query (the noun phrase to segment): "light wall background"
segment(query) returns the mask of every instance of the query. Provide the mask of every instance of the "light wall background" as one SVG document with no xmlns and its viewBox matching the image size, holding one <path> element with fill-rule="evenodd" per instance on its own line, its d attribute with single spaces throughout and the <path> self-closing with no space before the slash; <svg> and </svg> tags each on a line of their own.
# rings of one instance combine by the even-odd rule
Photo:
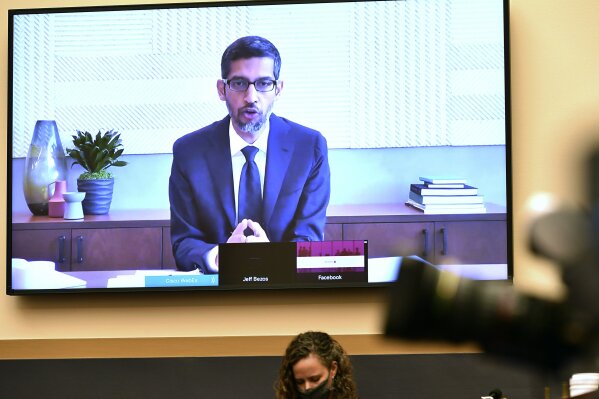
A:
<svg viewBox="0 0 599 399">
<path fill-rule="evenodd" d="M 516 288 L 554 297 L 564 292 L 553 264 L 531 256 L 527 248 L 528 199 L 535 193 L 548 192 L 572 207 L 584 202 L 588 187 L 585 183 L 584 159 L 589 150 L 599 146 L 599 37 L 599 0 L 511 0 L 511 16 L 513 188 L 515 267 Z M 367 338 L 381 333 L 387 293 L 380 289 L 255 292 L 228 292 L 85 295 L 68 295 L 25 298 L 5 296 L 3 288 L 0 297 L 0 348 L 3 341 L 60 340 L 94 338 L 263 337 L 265 342 L 274 337 L 294 335 L 308 329 L 322 329 L 336 335 L 347 335 Z M 4 0 L 0 6 L 0 90 L 7 93 L 7 10 L 11 8 L 126 4 L 109 0 Z M 6 94 L 0 97 L 1 173 L 6 177 Z M 1 179 L 0 207 L 6 210 L 6 179 Z M 0 214 L 3 240 L 6 236 L 6 211 Z M 0 287 L 5 287 L 5 274 L 0 272 Z M 166 2 L 145 0 L 146 4 Z"/>
<path fill-rule="evenodd" d="M 13 157 L 23 157 L 27 154 L 35 121 L 41 119 L 56 119 L 63 145 L 70 147 L 71 135 L 77 130 L 115 129 L 120 133 L 127 154 L 169 154 L 174 141 L 182 135 L 212 122 L 226 110 L 216 94 L 215 81 L 220 76 L 218 66 L 224 48 L 240 36 L 257 35 L 268 38 L 280 49 L 283 62 L 280 78 L 285 82 L 283 93 L 278 97 L 275 112 L 289 119 L 322 132 L 327 140 L 329 149 L 488 145 L 505 143 L 504 112 L 503 46 L 502 3 L 496 0 L 477 0 L 476 7 L 464 0 L 391 1 L 284 4 L 237 7 L 210 7 L 70 13 L 16 15 L 14 19 L 14 74 Z M 235 21 L 222 30 L 216 29 L 222 21 Z"/>
</svg>

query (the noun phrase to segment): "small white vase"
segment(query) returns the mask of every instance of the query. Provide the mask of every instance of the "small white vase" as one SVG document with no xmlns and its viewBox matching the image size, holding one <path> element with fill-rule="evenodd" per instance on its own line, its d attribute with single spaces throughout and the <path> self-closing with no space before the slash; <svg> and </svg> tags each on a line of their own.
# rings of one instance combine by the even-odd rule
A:
<svg viewBox="0 0 599 399">
<path fill-rule="evenodd" d="M 82 201 L 85 197 L 86 193 L 84 192 L 66 192 L 62 195 L 65 201 L 65 208 L 64 219 L 74 220 L 79 219 L 83 219 L 84 217 L 82 205 Z"/>
</svg>

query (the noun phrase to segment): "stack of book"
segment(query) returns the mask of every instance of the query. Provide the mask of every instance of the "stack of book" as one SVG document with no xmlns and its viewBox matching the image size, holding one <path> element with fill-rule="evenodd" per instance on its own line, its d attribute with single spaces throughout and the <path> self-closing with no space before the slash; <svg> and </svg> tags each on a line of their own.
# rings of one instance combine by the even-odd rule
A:
<svg viewBox="0 0 599 399">
<path fill-rule="evenodd" d="M 462 178 L 445 178 L 419 177 L 420 183 L 412 184 L 410 186 L 409 198 L 406 204 L 419 210 L 425 213 L 442 214 L 447 214 L 482 213 L 486 212 L 483 196 L 478 195 L 478 189 L 467 184 L 467 180 Z"/>
</svg>

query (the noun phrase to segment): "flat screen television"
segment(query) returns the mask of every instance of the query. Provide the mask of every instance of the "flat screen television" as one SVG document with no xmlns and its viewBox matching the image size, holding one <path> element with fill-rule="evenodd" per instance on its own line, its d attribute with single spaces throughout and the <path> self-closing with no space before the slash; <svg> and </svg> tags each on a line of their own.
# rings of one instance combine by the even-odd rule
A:
<svg viewBox="0 0 599 399">
<path fill-rule="evenodd" d="M 8 81 L 8 176 L 7 293 L 12 295 L 41 293 L 358 287 L 381 286 L 393 281 L 404 257 L 412 257 L 472 279 L 512 280 L 510 137 L 509 21 L 507 0 L 415 0 L 359 1 L 274 1 L 218 2 L 26 9 L 9 10 Z M 265 37 L 278 48 L 282 61 L 277 84 L 284 82 L 272 113 L 322 133 L 327 145 L 319 162 L 328 162 L 330 191 L 321 239 L 299 239 L 247 244 L 213 243 L 220 257 L 218 274 L 205 269 L 183 270 L 173 253 L 169 188 L 175 140 L 223 118 L 229 113 L 216 87 L 230 88 L 231 81 L 222 81 L 220 64 L 224 49 L 245 35 Z M 83 169 L 65 154 L 74 147 L 73 136 L 79 131 L 95 133 L 118 132 L 126 166 L 107 169 L 113 176 L 109 207 L 103 212 L 89 211 L 90 190 L 79 188 L 78 179 Z M 294 158 L 291 171 L 303 164 L 316 163 Z M 311 192 L 303 197 L 306 205 L 316 198 Z M 77 197 L 77 191 L 86 191 L 83 205 Z M 204 212 L 220 212 L 221 203 Z M 257 93 L 254 82 L 245 91 Z M 192 197 L 186 206 L 197 206 Z"/>
</svg>

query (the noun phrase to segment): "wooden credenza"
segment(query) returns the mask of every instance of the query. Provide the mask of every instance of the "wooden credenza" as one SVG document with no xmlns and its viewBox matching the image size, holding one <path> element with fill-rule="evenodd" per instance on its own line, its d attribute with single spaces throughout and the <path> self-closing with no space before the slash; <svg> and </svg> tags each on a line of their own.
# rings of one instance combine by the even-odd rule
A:
<svg viewBox="0 0 599 399">
<path fill-rule="evenodd" d="M 30 260 L 53 260 L 60 271 L 80 271 L 134 269 L 171 269 L 175 267 L 170 248 L 170 240 L 168 240 L 169 216 L 168 210 L 132 210 L 124 211 L 114 210 L 105 215 L 86 215 L 84 219 L 76 221 L 24 214 L 12 215 L 12 257 Z"/>
<path fill-rule="evenodd" d="M 416 255 L 438 264 L 475 264 L 508 263 L 508 234 L 506 208 L 492 204 L 486 204 L 487 212 L 479 214 L 425 214 L 402 204 L 355 206 L 340 206 L 329 208 L 327 220 L 327 228 L 332 230 L 334 225 L 341 232 L 340 239 L 368 239 L 369 258 Z"/>
<path fill-rule="evenodd" d="M 425 214 L 401 204 L 329 206 L 325 236 L 327 240 L 358 240 L 367 239 L 369 243 L 369 257 L 418 255 L 434 263 L 474 263 L 478 264 L 507 263 L 508 249 L 508 234 L 506 212 L 504 207 L 487 204 L 487 214 L 457 214 L 445 215 Z M 174 269 L 175 265 L 170 242 L 170 217 L 168 209 L 160 210 L 112 210 L 106 215 L 86 215 L 84 220 L 74 221 L 24 214 L 13 214 L 11 239 L 12 257 L 30 260 L 53 260 L 61 271 L 113 270 L 128 269 Z"/>
</svg>

